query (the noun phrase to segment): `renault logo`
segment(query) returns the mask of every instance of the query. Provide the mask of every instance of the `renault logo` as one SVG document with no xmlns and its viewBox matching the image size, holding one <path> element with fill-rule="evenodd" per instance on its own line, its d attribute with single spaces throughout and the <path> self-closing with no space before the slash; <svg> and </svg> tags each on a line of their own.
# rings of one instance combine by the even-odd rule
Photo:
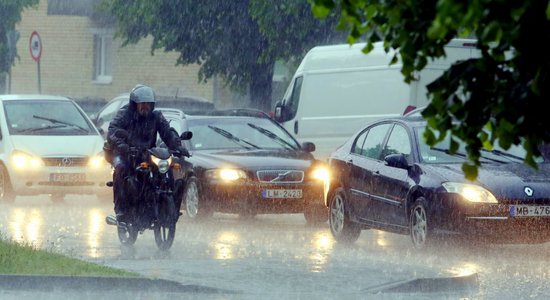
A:
<svg viewBox="0 0 550 300">
<path fill-rule="evenodd" d="M 69 158 L 66 157 L 61 160 L 61 165 L 64 167 L 68 167 L 72 165 L 72 160 Z"/>
<path fill-rule="evenodd" d="M 525 187 L 524 190 L 525 194 L 529 197 L 533 196 L 534 191 L 533 190 L 533 189 L 529 187 Z"/>
</svg>

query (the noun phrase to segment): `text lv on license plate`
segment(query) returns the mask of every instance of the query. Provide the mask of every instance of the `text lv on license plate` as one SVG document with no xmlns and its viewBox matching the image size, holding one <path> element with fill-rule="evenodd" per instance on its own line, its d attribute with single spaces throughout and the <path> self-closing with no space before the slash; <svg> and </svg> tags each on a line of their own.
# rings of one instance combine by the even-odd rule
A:
<svg viewBox="0 0 550 300">
<path fill-rule="evenodd" d="M 265 198 L 302 198 L 302 190 L 300 189 L 265 189 L 263 190 L 262 191 L 262 197 Z"/>
<path fill-rule="evenodd" d="M 513 217 L 549 217 L 550 215 L 550 206 L 523 205 L 514 205 L 510 206 L 510 215 Z"/>
</svg>

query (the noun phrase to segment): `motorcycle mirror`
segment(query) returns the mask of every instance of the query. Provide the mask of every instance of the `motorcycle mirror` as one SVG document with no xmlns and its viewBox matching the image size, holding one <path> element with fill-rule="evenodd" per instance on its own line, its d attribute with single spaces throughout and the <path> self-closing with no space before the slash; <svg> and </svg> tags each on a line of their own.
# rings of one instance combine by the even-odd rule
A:
<svg viewBox="0 0 550 300">
<path fill-rule="evenodd" d="M 181 140 L 189 140 L 191 139 L 193 135 L 191 131 L 187 131 L 183 132 L 180 136 Z"/>
</svg>

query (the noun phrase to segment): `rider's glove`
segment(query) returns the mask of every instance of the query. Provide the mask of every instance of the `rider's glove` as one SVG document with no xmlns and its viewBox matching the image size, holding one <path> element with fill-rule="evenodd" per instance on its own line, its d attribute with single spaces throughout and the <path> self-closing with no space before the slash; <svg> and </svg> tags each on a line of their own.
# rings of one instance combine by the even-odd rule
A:
<svg viewBox="0 0 550 300">
<path fill-rule="evenodd" d="M 117 145 L 117 148 L 116 148 L 119 153 L 124 154 L 122 153 L 127 153 L 129 150 L 129 145 L 124 143 L 121 143 Z"/>
</svg>

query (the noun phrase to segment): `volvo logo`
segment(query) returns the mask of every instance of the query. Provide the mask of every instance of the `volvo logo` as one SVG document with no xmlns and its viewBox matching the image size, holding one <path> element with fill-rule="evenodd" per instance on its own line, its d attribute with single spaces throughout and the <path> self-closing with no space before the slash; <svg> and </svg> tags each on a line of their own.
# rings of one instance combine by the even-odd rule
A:
<svg viewBox="0 0 550 300">
<path fill-rule="evenodd" d="M 283 173 L 278 173 L 277 177 L 271 180 L 271 182 L 275 182 L 279 181 L 287 175 L 293 171 L 288 171 Z"/>
<path fill-rule="evenodd" d="M 527 196 L 529 197 L 533 196 L 533 194 L 534 192 L 532 188 L 526 186 L 525 188 L 524 186 L 524 191 Z"/>
<path fill-rule="evenodd" d="M 62 158 L 61 162 L 61 166 L 66 167 L 68 167 L 72 165 L 72 160 L 70 158 L 64 157 L 66 158 Z"/>
</svg>

